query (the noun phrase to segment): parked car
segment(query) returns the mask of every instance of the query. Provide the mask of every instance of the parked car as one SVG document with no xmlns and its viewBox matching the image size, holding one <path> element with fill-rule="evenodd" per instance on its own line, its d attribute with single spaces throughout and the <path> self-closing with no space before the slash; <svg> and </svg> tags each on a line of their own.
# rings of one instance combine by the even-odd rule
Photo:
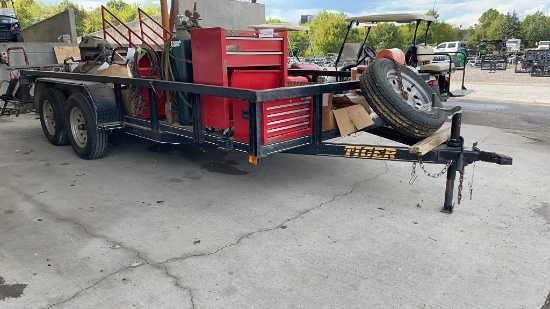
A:
<svg viewBox="0 0 550 309">
<path fill-rule="evenodd" d="M 461 48 L 466 49 L 466 43 L 462 41 L 454 41 L 452 42 L 444 42 L 437 45 L 437 47 L 433 50 L 436 52 L 447 52 L 451 53 L 456 52 Z"/>
</svg>

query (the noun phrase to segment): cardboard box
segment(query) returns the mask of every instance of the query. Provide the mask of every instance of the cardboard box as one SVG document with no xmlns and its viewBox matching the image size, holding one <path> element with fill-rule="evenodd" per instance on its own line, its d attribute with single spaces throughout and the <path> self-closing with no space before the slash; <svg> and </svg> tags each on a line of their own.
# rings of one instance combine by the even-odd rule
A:
<svg viewBox="0 0 550 309">
<path fill-rule="evenodd" d="M 365 98 L 363 95 L 347 94 L 343 95 L 336 95 L 334 96 L 332 101 L 332 105 L 337 108 L 343 108 L 351 106 L 358 104 L 364 107 L 366 111 L 370 114 L 372 111 Z"/>
<path fill-rule="evenodd" d="M 367 127 L 374 124 L 374 123 L 366 109 L 360 104 L 355 104 L 355 105 L 335 110 L 333 112 L 341 136 L 345 136 L 358 131 Z"/>
<path fill-rule="evenodd" d="M 332 108 L 333 108 L 332 102 L 333 98 L 333 94 L 331 93 L 326 93 L 328 94 L 323 94 L 322 115 L 322 131 L 336 129 L 337 127 L 336 120 L 334 116 Z"/>
</svg>

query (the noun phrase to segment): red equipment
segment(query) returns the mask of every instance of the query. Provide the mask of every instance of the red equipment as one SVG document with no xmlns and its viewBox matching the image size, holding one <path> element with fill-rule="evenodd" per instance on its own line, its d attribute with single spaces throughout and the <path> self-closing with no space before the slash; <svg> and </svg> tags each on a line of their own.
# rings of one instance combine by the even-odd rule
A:
<svg viewBox="0 0 550 309">
<path fill-rule="evenodd" d="M 288 86 L 287 65 L 287 35 L 285 31 L 276 31 L 269 37 L 261 37 L 261 31 L 230 31 L 220 28 L 205 28 L 191 30 L 191 42 L 193 58 L 193 83 L 259 90 Z M 263 131 L 261 143 L 265 144 L 311 134 L 312 101 L 310 97 L 273 101 L 263 105 L 262 109 L 261 130 Z M 204 95 L 200 96 L 201 103 L 202 125 L 218 129 L 227 129 L 234 126 L 234 136 L 237 141 L 247 142 L 249 138 L 249 129 L 247 112 L 249 105 L 247 101 Z"/>
</svg>

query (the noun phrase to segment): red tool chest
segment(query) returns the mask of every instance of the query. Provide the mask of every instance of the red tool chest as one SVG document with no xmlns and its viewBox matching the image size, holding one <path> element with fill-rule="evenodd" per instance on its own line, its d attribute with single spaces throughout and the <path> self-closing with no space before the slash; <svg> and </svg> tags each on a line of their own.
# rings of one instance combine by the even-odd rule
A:
<svg viewBox="0 0 550 309">
<path fill-rule="evenodd" d="M 287 86 L 287 35 L 285 31 L 274 32 L 272 37 L 260 37 L 259 31 L 233 31 L 220 28 L 204 28 L 191 30 L 191 42 L 193 58 L 193 71 L 194 83 L 258 90 L 275 88 Z M 306 135 L 311 133 L 312 100 L 308 97 L 304 99 L 300 98 L 287 99 L 269 102 L 263 105 L 261 109 L 262 119 L 260 124 L 262 132 L 262 144 Z M 226 129 L 234 126 L 235 140 L 239 141 L 248 142 L 249 130 L 248 119 L 242 117 L 244 111 L 248 111 L 248 101 L 204 95 L 200 95 L 203 126 L 219 129 Z M 299 123 L 295 121 L 301 119 Z"/>
</svg>

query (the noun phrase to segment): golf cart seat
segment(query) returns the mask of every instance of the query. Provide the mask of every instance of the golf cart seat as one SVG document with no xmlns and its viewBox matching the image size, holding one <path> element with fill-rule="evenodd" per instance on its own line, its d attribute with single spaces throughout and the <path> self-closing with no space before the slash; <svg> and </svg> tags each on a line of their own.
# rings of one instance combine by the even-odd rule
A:
<svg viewBox="0 0 550 309">
<path fill-rule="evenodd" d="M 426 64 L 421 65 L 418 72 L 425 73 L 438 73 L 442 71 L 446 71 L 454 69 L 454 63 L 450 63 L 446 61 L 444 62 L 433 62 L 435 55 L 433 48 L 430 46 L 418 45 L 416 48 L 417 62 Z"/>
</svg>

